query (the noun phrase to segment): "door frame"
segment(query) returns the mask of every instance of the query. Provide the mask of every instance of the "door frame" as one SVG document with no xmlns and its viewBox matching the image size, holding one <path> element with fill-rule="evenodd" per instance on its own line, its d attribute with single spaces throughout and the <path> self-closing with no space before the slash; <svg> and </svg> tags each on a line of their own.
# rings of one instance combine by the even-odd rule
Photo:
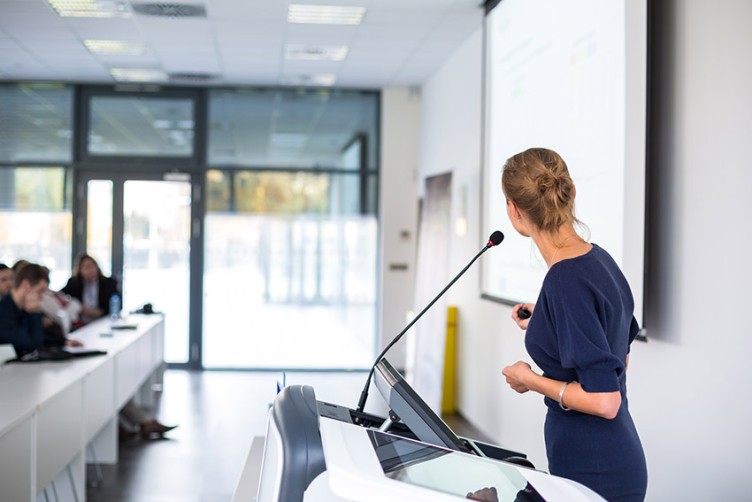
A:
<svg viewBox="0 0 752 502">
<path fill-rule="evenodd" d="M 205 181 L 204 173 L 191 170 L 180 170 L 173 168 L 125 171 L 121 169 L 102 167 L 92 169 L 76 169 L 74 175 L 75 196 L 73 198 L 73 231 L 72 236 L 73 258 L 86 251 L 87 245 L 87 232 L 88 182 L 92 180 L 108 180 L 113 182 L 112 263 L 112 276 L 122 285 L 123 264 L 124 200 L 124 185 L 126 181 L 185 181 L 191 184 L 191 197 L 189 271 L 190 276 L 189 280 L 188 359 L 185 363 L 168 363 L 168 367 L 182 369 L 202 369 L 203 285 L 204 251 L 203 233 L 205 204 L 203 197 Z"/>
</svg>

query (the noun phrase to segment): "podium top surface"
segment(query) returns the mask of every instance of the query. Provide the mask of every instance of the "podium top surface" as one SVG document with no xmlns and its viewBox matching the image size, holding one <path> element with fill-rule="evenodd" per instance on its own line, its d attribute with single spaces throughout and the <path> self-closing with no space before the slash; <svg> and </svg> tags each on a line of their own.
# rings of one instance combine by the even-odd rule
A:
<svg viewBox="0 0 752 502">
<path fill-rule="evenodd" d="M 330 489 L 335 495 L 354 501 L 410 500 L 414 502 L 467 500 L 467 495 L 482 489 L 493 487 L 500 502 L 520 500 L 536 500 L 535 494 L 547 502 L 564 501 L 603 501 L 601 497 L 581 484 L 541 472 L 504 462 L 438 447 L 346 423 L 321 417 L 320 430 L 326 459 Z M 518 498 L 523 491 L 526 498 Z"/>
</svg>

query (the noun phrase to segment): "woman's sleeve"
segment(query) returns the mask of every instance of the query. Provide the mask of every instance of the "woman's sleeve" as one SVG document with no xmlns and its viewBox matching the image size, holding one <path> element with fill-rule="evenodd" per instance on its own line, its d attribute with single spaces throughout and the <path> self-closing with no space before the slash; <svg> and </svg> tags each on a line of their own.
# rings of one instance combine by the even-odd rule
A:
<svg viewBox="0 0 752 502">
<path fill-rule="evenodd" d="M 620 390 L 619 378 L 624 370 L 624 363 L 611 352 L 606 335 L 604 325 L 601 319 L 605 314 L 603 310 L 603 303 L 591 289 L 586 287 L 583 281 L 559 281 L 556 300 L 551 303 L 552 317 L 557 338 L 562 366 L 576 371 L 580 383 L 586 392 L 611 392 Z M 550 300 L 554 295 L 549 295 Z"/>
<path fill-rule="evenodd" d="M 631 321 L 629 335 L 629 342 L 630 344 L 634 341 L 640 330 L 639 324 L 638 323 L 635 317 L 633 316 Z"/>
</svg>

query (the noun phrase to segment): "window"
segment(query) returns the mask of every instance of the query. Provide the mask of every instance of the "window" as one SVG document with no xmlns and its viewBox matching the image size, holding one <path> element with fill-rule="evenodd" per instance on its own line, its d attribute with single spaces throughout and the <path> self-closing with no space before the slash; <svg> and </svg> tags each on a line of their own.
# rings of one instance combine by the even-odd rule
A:
<svg viewBox="0 0 752 502">
<path fill-rule="evenodd" d="M 15 164 L 19 163 L 32 164 L 68 164 L 72 159 L 72 119 L 73 97 L 71 88 L 60 84 L 0 84 L 0 163 Z"/>
<path fill-rule="evenodd" d="M 212 90 L 209 99 L 209 138 L 208 155 L 209 165 L 215 167 L 223 166 L 296 169 L 336 169 L 377 170 L 378 93 L 371 92 L 324 90 L 249 90 Z M 354 138 L 358 138 L 357 147 L 362 158 L 354 164 L 343 163 L 343 152 L 354 144 Z"/>
<path fill-rule="evenodd" d="M 192 157 L 194 150 L 194 108 L 192 98 L 109 95 L 107 96 L 92 96 L 89 102 L 89 127 L 86 139 L 86 151 L 89 156 L 184 157 Z"/>
<path fill-rule="evenodd" d="M 204 264 L 204 366 L 209 367 L 298 368 L 367 368 L 374 356 L 376 330 L 378 234 L 376 211 L 378 94 L 368 92 L 269 90 L 212 90 L 209 101 L 209 129 L 207 187 Z"/>
<path fill-rule="evenodd" d="M 208 211 L 205 220 L 204 321 L 204 365 L 208 367 L 299 368 L 366 368 L 372 363 L 376 321 L 378 230 L 375 215 L 331 213 L 329 175 L 277 173 L 255 173 L 239 172 L 235 179 L 247 188 L 238 190 L 237 211 Z M 295 187 L 296 176 L 302 188 L 311 187 L 310 193 L 302 195 L 274 189 Z"/>
<path fill-rule="evenodd" d="M 62 289 L 70 275 L 72 217 L 69 204 L 70 196 L 68 188 L 69 173 L 65 168 L 35 167 L 20 167 L 18 168 L 0 168 L 0 242 L 4 243 L 0 251 L 0 261 L 10 266 L 18 260 L 23 259 L 46 266 L 50 269 L 51 289 Z"/>
</svg>

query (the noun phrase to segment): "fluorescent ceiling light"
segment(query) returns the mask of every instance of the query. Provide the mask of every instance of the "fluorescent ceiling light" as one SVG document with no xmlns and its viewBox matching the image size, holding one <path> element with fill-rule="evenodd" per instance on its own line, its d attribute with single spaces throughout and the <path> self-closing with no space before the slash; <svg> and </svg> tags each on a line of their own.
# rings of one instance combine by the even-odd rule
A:
<svg viewBox="0 0 752 502">
<path fill-rule="evenodd" d="M 111 68 L 110 73 L 115 80 L 126 82 L 161 82 L 167 80 L 167 75 L 165 71 L 158 69 L 120 68 Z"/>
<path fill-rule="evenodd" d="M 349 50 L 347 46 L 313 46 L 289 44 L 285 46 L 285 58 L 289 60 L 316 60 L 341 61 L 345 59 Z"/>
<path fill-rule="evenodd" d="M 106 18 L 120 17 L 125 18 L 131 17 L 131 12 L 126 3 L 122 1 L 114 0 L 47 0 L 51 7 L 62 17 L 83 17 Z"/>
<path fill-rule="evenodd" d="M 319 86 L 326 87 L 334 85 L 336 81 L 336 75 L 332 74 L 316 74 L 314 75 L 307 75 L 287 76 L 282 79 L 282 83 L 286 85 L 311 86 Z"/>
<path fill-rule="evenodd" d="M 137 56 L 144 55 L 150 51 L 146 45 L 139 43 L 111 40 L 85 40 L 84 44 L 89 51 L 98 55 L 122 55 Z"/>
<path fill-rule="evenodd" d="M 311 5 L 291 4 L 288 8 L 288 23 L 330 24 L 353 25 L 357 25 L 361 24 L 366 11 L 365 7 L 339 6 Z"/>
</svg>

